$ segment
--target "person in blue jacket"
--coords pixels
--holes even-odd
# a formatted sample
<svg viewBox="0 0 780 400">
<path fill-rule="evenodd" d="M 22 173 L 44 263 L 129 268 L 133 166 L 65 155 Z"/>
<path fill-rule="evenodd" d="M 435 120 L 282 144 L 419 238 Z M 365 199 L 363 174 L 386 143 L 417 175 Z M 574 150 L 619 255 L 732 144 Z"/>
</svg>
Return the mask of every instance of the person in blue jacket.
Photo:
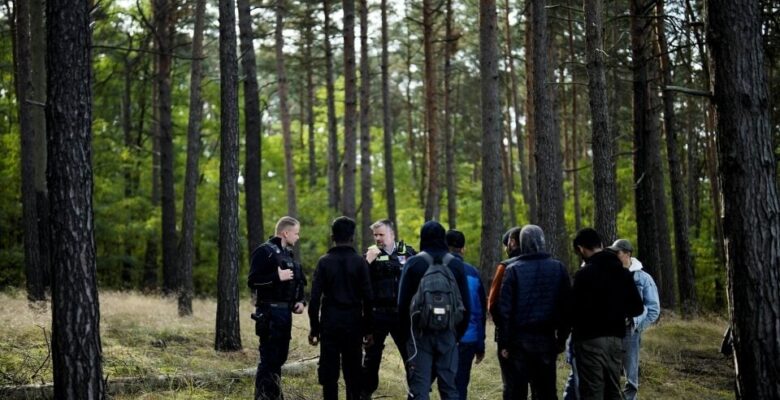
<svg viewBox="0 0 780 400">
<path fill-rule="evenodd" d="M 464 261 L 463 264 L 466 277 L 471 305 L 471 314 L 468 326 L 458 345 L 458 368 L 456 376 L 456 384 L 461 400 L 466 400 L 472 362 L 478 364 L 484 359 L 485 353 L 486 297 L 485 290 L 476 268 Z M 462 232 L 455 230 L 449 230 L 446 234 L 446 240 L 451 254 L 462 261 L 464 255 L 465 237 Z"/>
</svg>

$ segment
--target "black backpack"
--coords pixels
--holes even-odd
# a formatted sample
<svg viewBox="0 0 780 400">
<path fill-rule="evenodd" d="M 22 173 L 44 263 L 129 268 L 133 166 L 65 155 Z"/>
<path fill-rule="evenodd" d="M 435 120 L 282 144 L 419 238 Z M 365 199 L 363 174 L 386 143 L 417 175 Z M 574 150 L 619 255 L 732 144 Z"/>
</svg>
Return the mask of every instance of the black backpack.
<svg viewBox="0 0 780 400">
<path fill-rule="evenodd" d="M 427 261 L 429 266 L 421 280 L 416 293 L 412 299 L 410 306 L 410 310 L 413 326 L 422 331 L 435 331 L 454 330 L 456 325 L 463 320 L 465 309 L 457 283 L 453 274 L 447 264 L 454 258 L 450 253 L 441 258 L 434 259 L 431 255 L 425 252 L 417 254 Z"/>
</svg>

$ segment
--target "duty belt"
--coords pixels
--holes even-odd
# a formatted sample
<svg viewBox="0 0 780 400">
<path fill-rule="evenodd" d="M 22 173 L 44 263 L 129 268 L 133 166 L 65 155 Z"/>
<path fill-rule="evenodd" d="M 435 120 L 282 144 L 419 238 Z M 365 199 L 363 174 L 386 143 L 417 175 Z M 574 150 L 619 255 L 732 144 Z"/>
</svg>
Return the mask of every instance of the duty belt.
<svg viewBox="0 0 780 400">
<path fill-rule="evenodd" d="M 260 301 L 258 305 L 258 306 L 262 305 L 266 305 L 271 307 L 274 308 L 284 308 L 291 309 L 291 303 L 289 302 L 284 302 L 264 301 Z"/>
</svg>

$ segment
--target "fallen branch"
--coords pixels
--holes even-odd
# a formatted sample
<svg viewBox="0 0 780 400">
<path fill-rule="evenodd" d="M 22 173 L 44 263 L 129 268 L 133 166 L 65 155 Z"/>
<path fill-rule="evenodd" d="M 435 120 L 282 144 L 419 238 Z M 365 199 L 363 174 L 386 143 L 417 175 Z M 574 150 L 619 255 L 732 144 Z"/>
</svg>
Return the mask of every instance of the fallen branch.
<svg viewBox="0 0 780 400">
<path fill-rule="evenodd" d="M 135 377 L 119 377 L 107 379 L 107 394 L 112 395 L 134 393 L 142 390 L 147 391 L 155 389 L 163 389 L 167 390 L 195 386 L 202 386 L 226 380 L 238 380 L 255 377 L 256 367 L 220 373 L 209 372 L 197 374 L 193 373 L 174 375 L 158 375 Z M 0 398 L 7 399 L 22 399 L 39 398 L 48 399 L 53 398 L 53 383 L 0 387 Z M 313 357 L 284 364 L 282 368 L 283 375 L 290 376 L 298 376 L 303 375 L 316 367 L 319 357 Z"/>
</svg>

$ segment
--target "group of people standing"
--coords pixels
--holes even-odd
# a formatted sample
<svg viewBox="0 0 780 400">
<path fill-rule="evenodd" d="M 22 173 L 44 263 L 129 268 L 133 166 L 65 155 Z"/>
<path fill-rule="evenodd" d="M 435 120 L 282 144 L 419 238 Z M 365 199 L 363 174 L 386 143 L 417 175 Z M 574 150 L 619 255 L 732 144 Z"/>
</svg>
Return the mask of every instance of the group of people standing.
<svg viewBox="0 0 780 400">
<path fill-rule="evenodd" d="M 343 372 L 347 400 L 370 399 L 378 387 L 382 355 L 388 335 L 393 339 L 404 363 L 409 399 L 427 399 L 435 380 L 442 399 L 466 399 L 472 364 L 481 362 L 485 355 L 485 327 L 488 314 L 494 320 L 504 399 L 527 399 L 529 387 L 534 399 L 556 399 L 556 358 L 563 351 L 572 368 L 564 393 L 564 399 L 635 399 L 638 386 L 638 354 L 642 331 L 659 317 L 658 292 L 652 279 L 632 255 L 631 243 L 623 238 L 605 249 L 598 232 L 589 228 L 578 231 L 572 245 L 584 261 L 572 283 L 564 264 L 547 253 L 542 229 L 534 225 L 512 228 L 501 239 L 509 258 L 499 263 L 487 296 L 477 270 L 463 260 L 466 239 L 461 231 L 446 229 L 436 221 L 425 222 L 420 231 L 420 253 L 396 238 L 394 224 L 384 219 L 371 225 L 375 243 L 361 255 L 355 248 L 356 221 L 342 216 L 331 223 L 332 247 L 319 259 L 313 277 L 308 312 L 310 323 L 309 344 L 321 346 L 318 373 L 324 400 L 338 399 L 338 377 Z M 288 356 L 293 314 L 305 310 L 304 287 L 307 281 L 291 250 L 299 238 L 300 222 L 288 216 L 278 220 L 274 237 L 253 251 L 248 283 L 256 297 L 256 333 L 260 338 L 260 357 L 255 384 L 255 399 L 281 399 L 281 368 Z M 627 379 L 624 390 L 620 388 L 621 370 Z"/>
</svg>

